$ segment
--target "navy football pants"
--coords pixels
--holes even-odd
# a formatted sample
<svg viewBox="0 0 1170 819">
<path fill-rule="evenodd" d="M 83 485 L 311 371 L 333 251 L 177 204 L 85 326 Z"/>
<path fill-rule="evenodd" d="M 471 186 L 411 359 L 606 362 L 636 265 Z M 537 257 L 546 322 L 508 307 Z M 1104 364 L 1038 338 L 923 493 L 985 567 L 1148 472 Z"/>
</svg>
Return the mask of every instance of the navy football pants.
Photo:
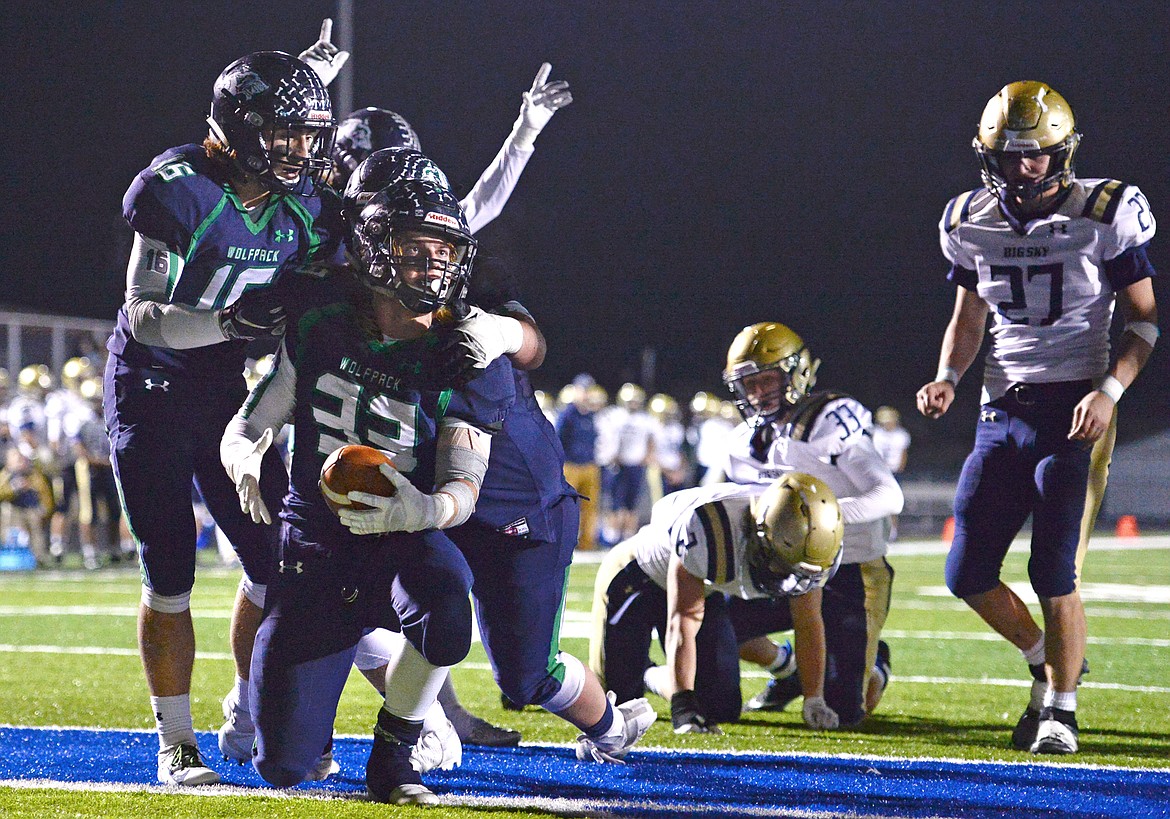
<svg viewBox="0 0 1170 819">
<path fill-rule="evenodd" d="M 643 672 L 650 666 L 649 651 L 653 630 L 657 630 L 660 646 L 666 633 L 667 593 L 640 568 L 634 559 L 614 577 L 609 586 L 604 636 L 605 678 L 607 688 L 614 692 L 618 702 L 644 696 Z M 727 598 L 721 592 L 706 596 L 703 621 L 696 638 L 697 656 L 695 690 L 705 716 L 715 722 L 733 722 L 739 719 L 742 706 L 738 645 L 728 610 Z"/>
<path fill-rule="evenodd" d="M 560 690 L 562 680 L 557 677 L 555 656 L 559 649 L 559 631 L 567 574 L 578 535 L 579 513 L 577 498 L 565 497 L 548 512 L 553 521 L 554 541 L 540 541 L 506 535 L 473 520 L 446 532 L 465 555 L 474 577 L 472 589 L 480 635 L 498 686 L 509 699 L 518 704 L 543 704 Z"/>
<path fill-rule="evenodd" d="M 946 563 L 946 582 L 952 593 L 961 598 L 990 591 L 999 584 L 1001 566 L 1012 541 L 1031 514 L 1032 534 L 1028 571 L 1033 589 L 1042 598 L 1070 595 L 1076 587 L 1076 560 L 1093 446 L 1067 438 L 1076 404 L 1092 389 L 1089 381 L 1033 385 L 1017 385 L 999 399 L 982 407 L 974 448 L 964 464 L 955 499 L 955 535 Z"/>
<path fill-rule="evenodd" d="M 338 536 L 328 539 L 329 547 L 303 540 L 299 532 L 286 523 L 279 570 L 269 586 L 264 617 L 257 634 L 250 675 L 252 716 L 258 733 L 253 764 L 265 780 L 281 788 L 301 783 L 331 738 L 338 703 L 353 661 L 357 642 L 368 629 L 382 627 L 399 630 L 432 666 L 452 666 L 466 657 L 471 640 L 470 571 L 458 548 L 441 532 L 371 536 L 353 536 L 334 521 Z"/>
<path fill-rule="evenodd" d="M 227 382 L 183 381 L 154 369 L 128 367 L 111 354 L 105 376 L 104 398 L 106 423 L 111 437 L 111 459 L 131 531 L 139 547 L 145 585 L 162 596 L 176 596 L 194 588 L 196 529 L 190 492 L 193 479 L 211 514 L 236 549 L 246 574 L 254 583 L 269 583 L 275 558 L 279 527 L 254 524 L 241 509 L 236 491 L 219 460 L 219 443 L 225 428 L 248 395 L 242 375 Z M 260 487 L 269 510 L 278 511 L 287 488 L 287 471 L 274 448 L 264 456 Z"/>
</svg>

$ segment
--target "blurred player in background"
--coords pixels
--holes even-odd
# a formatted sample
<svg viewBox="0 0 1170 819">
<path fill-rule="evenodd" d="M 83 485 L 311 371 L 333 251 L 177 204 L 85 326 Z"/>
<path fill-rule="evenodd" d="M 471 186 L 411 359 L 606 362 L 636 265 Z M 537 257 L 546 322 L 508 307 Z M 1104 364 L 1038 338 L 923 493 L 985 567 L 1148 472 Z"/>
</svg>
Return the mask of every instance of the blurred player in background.
<svg viewBox="0 0 1170 819">
<path fill-rule="evenodd" d="M 235 489 L 216 459 L 220 436 L 247 393 L 242 374 L 248 341 L 280 335 L 286 315 L 272 291 L 273 283 L 305 266 L 339 263 L 341 223 L 335 197 L 316 188 L 330 168 L 334 125 L 328 93 L 315 72 L 299 59 L 280 52 L 256 52 L 231 63 L 215 81 L 207 140 L 174 148 L 158 156 L 134 181 L 124 197 L 124 216 L 136 233 L 127 275 L 126 299 L 110 342 L 104 396 L 114 466 L 130 526 L 138 542 L 143 574 L 143 592 L 139 615 L 139 643 L 159 739 L 158 780 L 180 786 L 216 783 L 220 777 L 202 762 L 195 740 L 189 701 L 195 641 L 189 606 L 195 571 L 195 526 L 190 498 L 193 479 L 218 524 L 238 550 L 245 572 L 233 619 L 232 640 L 238 676 L 246 677 L 265 584 L 274 565 L 277 529 L 254 523 L 240 508 Z M 286 474 L 274 451 L 267 456 L 263 493 L 276 505 L 286 488 Z"/>
<path fill-rule="evenodd" d="M 736 483 L 765 483 L 795 470 L 822 479 L 837 496 L 845 526 L 840 569 L 824 587 L 822 605 L 826 652 L 821 669 L 805 670 L 806 655 L 797 644 L 795 657 L 787 646 L 777 646 L 765 635 L 792 627 L 790 609 L 767 601 L 732 601 L 731 614 L 741 645 L 741 656 L 770 670 L 775 678 L 747 704 L 746 710 L 781 710 L 796 696 L 810 697 L 809 682 L 823 679 L 825 708 L 804 716 L 811 728 L 828 728 L 856 724 L 875 709 L 889 679 L 889 650 L 880 636 L 890 605 L 893 570 L 885 558 L 888 547 L 888 517 L 902 509 L 903 497 L 899 484 L 872 445 L 870 412 L 848 394 L 828 391 L 813 392 L 819 362 L 796 333 L 782 324 L 767 321 L 744 328 L 730 345 L 723 377 L 745 422 L 733 432 L 723 472 Z"/>
<path fill-rule="evenodd" d="M 1068 101 L 1048 85 L 1032 81 L 1007 84 L 986 104 L 973 144 L 982 166 L 983 186 L 951 199 L 939 224 L 941 247 L 951 266 L 947 278 L 958 287 L 953 315 L 944 335 L 936 378 L 917 392 L 918 409 L 929 418 L 939 418 L 950 409 L 958 382 L 977 357 L 990 314 L 992 343 L 986 359 L 975 445 L 962 470 L 955 500 L 955 534 L 947 562 L 947 586 L 1024 655 L 1034 680 L 1031 698 L 1012 735 L 1012 746 L 1035 753 L 1070 754 L 1079 751 L 1076 689 L 1084 664 L 1087 625 L 1077 586 L 1087 536 L 1100 503 L 1116 422 L 1116 404 L 1147 362 L 1159 335 L 1148 244 L 1157 229 L 1146 198 L 1137 187 L 1109 179 L 1076 179 L 1073 160 L 1080 138 Z M 1029 578 L 1041 604 L 1045 627 L 1042 631 L 1020 598 L 999 578 L 1003 558 L 1029 515 L 1033 518 Z M 1126 323 L 1114 358 L 1110 364 L 1110 323 L 1117 303 Z"/>
<path fill-rule="evenodd" d="M 555 428 L 565 453 L 564 476 L 581 497 L 579 534 L 577 548 L 587 551 L 596 551 L 598 531 L 598 511 L 601 499 L 601 470 L 596 460 L 597 430 L 595 425 L 597 412 L 607 401 L 604 390 L 588 376 L 579 376 L 565 389 L 570 392 L 571 398 L 557 416 Z"/>
<path fill-rule="evenodd" d="M 906 468 L 911 440 L 910 433 L 902 426 L 900 412 L 892 406 L 881 406 L 874 414 L 874 424 L 872 432 L 874 446 L 895 476 L 901 474 Z M 897 540 L 898 515 L 891 515 L 890 541 Z"/>
</svg>

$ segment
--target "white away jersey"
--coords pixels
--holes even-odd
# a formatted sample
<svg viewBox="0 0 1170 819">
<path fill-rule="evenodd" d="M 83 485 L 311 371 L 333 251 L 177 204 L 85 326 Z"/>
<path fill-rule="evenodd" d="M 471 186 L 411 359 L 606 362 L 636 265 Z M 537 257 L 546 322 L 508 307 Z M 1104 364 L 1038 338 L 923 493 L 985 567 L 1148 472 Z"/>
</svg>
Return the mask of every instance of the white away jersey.
<svg viewBox="0 0 1170 819">
<path fill-rule="evenodd" d="M 1076 180 L 1066 199 L 1054 214 L 1019 225 L 1005 216 L 996 197 L 982 187 L 951 199 L 939 224 L 942 251 L 953 267 L 947 276 L 958 285 L 977 292 L 990 306 L 992 343 L 984 371 L 984 402 L 1000 397 L 1012 383 L 1038 383 L 1102 378 L 1109 364 L 1109 333 L 1115 292 L 1154 273 L 1140 248 L 1152 238 L 1157 227 L 1146 199 L 1138 187 L 1107 179 Z"/>
<path fill-rule="evenodd" d="M 666 496 L 653 505 L 650 523 L 638 532 L 634 556 L 640 568 L 664 590 L 667 585 L 668 569 L 672 555 L 678 553 L 685 568 L 692 575 L 703 580 L 707 594 L 721 592 L 747 599 L 767 597 L 752 584 L 745 560 L 751 499 L 763 493 L 767 486 L 722 483 L 678 491 Z"/>
<path fill-rule="evenodd" d="M 732 433 L 724 469 L 727 479 L 737 483 L 766 485 L 790 472 L 802 472 L 823 480 L 837 496 L 845 522 L 842 563 L 847 564 L 866 562 L 886 554 L 888 539 L 888 516 L 902 511 L 903 495 L 892 473 L 874 447 L 869 431 L 873 424 L 870 412 L 852 397 L 841 396 L 827 402 L 815 418 L 803 440 L 784 427 L 770 444 L 762 461 L 753 457 L 751 441 L 755 429 L 743 423 Z"/>
</svg>

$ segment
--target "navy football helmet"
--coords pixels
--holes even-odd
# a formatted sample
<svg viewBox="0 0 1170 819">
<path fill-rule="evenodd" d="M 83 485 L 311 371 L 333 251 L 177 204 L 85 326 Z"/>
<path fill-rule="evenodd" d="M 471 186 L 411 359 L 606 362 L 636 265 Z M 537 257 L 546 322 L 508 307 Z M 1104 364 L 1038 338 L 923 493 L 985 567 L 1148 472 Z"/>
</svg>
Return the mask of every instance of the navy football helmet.
<svg viewBox="0 0 1170 819">
<path fill-rule="evenodd" d="M 214 137 L 229 150 L 238 171 L 258 178 L 273 191 L 302 190 L 306 180 L 315 186 L 321 183 L 330 169 L 335 124 L 329 94 L 317 74 L 304 61 L 283 52 L 268 51 L 252 53 L 233 62 L 222 71 L 214 85 L 211 113 L 207 120 Z M 293 136 L 306 131 L 314 132 L 315 137 L 308 155 L 293 154 Z M 293 167 L 301 169 L 295 180 L 284 179 L 277 172 L 277 167 Z"/>
<path fill-rule="evenodd" d="M 428 157 L 416 150 L 405 148 L 389 148 L 376 151 L 368 156 L 349 177 L 343 193 L 343 201 L 346 209 L 356 213 L 378 192 L 406 180 L 424 181 L 449 191 L 450 185 L 444 172 Z"/>
<path fill-rule="evenodd" d="M 350 242 L 358 279 L 369 288 L 392 296 L 413 312 L 423 314 L 448 306 L 465 292 L 477 246 L 469 230 L 458 202 L 450 191 L 427 181 L 403 180 L 376 193 L 359 209 L 345 209 L 350 225 Z M 416 231 L 449 243 L 453 249 L 449 260 L 408 257 L 402 254 L 402 234 L 406 231 Z"/>
<path fill-rule="evenodd" d="M 374 151 L 389 148 L 401 148 L 422 151 L 418 135 L 406 119 L 393 111 L 375 107 L 366 107 L 347 115 L 338 125 L 337 136 L 332 153 L 335 174 L 333 182 L 335 188 L 342 189 L 355 169 Z"/>
</svg>

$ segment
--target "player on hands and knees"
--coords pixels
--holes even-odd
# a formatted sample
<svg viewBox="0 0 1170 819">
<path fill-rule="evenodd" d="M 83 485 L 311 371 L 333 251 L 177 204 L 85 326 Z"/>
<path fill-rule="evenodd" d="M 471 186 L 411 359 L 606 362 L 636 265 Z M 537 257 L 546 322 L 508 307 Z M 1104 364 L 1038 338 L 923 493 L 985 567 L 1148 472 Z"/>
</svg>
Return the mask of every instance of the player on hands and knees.
<svg viewBox="0 0 1170 819">
<path fill-rule="evenodd" d="M 143 592 L 137 634 L 160 741 L 157 776 L 164 784 L 191 785 L 218 782 L 218 775 L 202 762 L 195 741 L 189 699 L 195 641 L 189 605 L 195 570 L 195 528 L 190 497 L 193 478 L 214 518 L 236 547 L 245 571 L 231 629 L 238 678 L 245 680 L 278 535 L 275 528 L 255 524 L 239 509 L 234 488 L 215 461 L 216 442 L 247 392 L 242 374 L 248 340 L 279 336 L 286 318 L 272 285 L 294 277 L 303 266 L 340 262 L 340 215 L 334 199 L 317 195 L 316 186 L 329 166 L 334 124 L 328 94 L 318 75 L 297 58 L 278 52 L 256 52 L 231 63 L 216 80 L 206 142 L 176 147 L 158 156 L 134 181 L 124 199 L 124 215 L 136 233 L 127 276 L 126 300 L 111 339 L 104 397 L 112 444 L 111 459 L 143 567 Z M 285 472 L 273 451 L 259 491 L 274 505 L 285 491 Z"/>
<path fill-rule="evenodd" d="M 1080 138 L 1068 101 L 1043 82 L 1014 82 L 1001 89 L 986 105 L 974 142 L 985 186 L 959 195 L 948 203 L 939 226 L 942 249 L 952 266 L 947 278 L 959 287 L 952 316 L 944 335 L 937 376 L 917 392 L 918 409 L 929 418 L 938 418 L 950 409 L 958 382 L 976 359 L 990 314 L 992 342 L 986 361 L 975 445 L 963 468 L 955 500 L 956 531 L 947 562 L 947 586 L 1024 655 L 1034 681 L 1031 698 L 1012 735 L 1013 746 L 1036 753 L 1070 754 L 1079 750 L 1075 689 L 1085 666 L 1086 623 L 1078 586 L 1081 563 L 1103 489 L 1116 421 L 1116 403 L 1144 366 L 1159 335 L 1147 245 L 1157 228 L 1142 191 L 1116 180 L 1075 178 L 1073 160 Z M 1029 515 L 1033 516 L 1029 581 L 1041 601 L 1043 632 L 1019 597 L 999 578 L 1003 557 Z M 1111 364 L 1109 330 L 1115 304 L 1120 304 L 1126 324 Z"/>
<path fill-rule="evenodd" d="M 676 733 L 720 733 L 716 723 L 738 721 L 742 703 L 737 642 L 727 600 L 777 600 L 790 607 L 808 686 L 804 717 L 811 728 L 836 728 L 836 714 L 824 700 L 825 625 L 821 618 L 821 590 L 840 567 L 843 522 L 838 501 L 825 482 L 795 471 L 767 485 L 714 484 L 669 494 L 654 505 L 650 523 L 606 555 L 595 581 L 590 663 L 618 697 L 636 696 L 645 686 L 671 701 L 672 723 Z M 649 666 L 648 652 L 652 631 L 657 631 L 668 661 L 664 667 Z"/>
</svg>

